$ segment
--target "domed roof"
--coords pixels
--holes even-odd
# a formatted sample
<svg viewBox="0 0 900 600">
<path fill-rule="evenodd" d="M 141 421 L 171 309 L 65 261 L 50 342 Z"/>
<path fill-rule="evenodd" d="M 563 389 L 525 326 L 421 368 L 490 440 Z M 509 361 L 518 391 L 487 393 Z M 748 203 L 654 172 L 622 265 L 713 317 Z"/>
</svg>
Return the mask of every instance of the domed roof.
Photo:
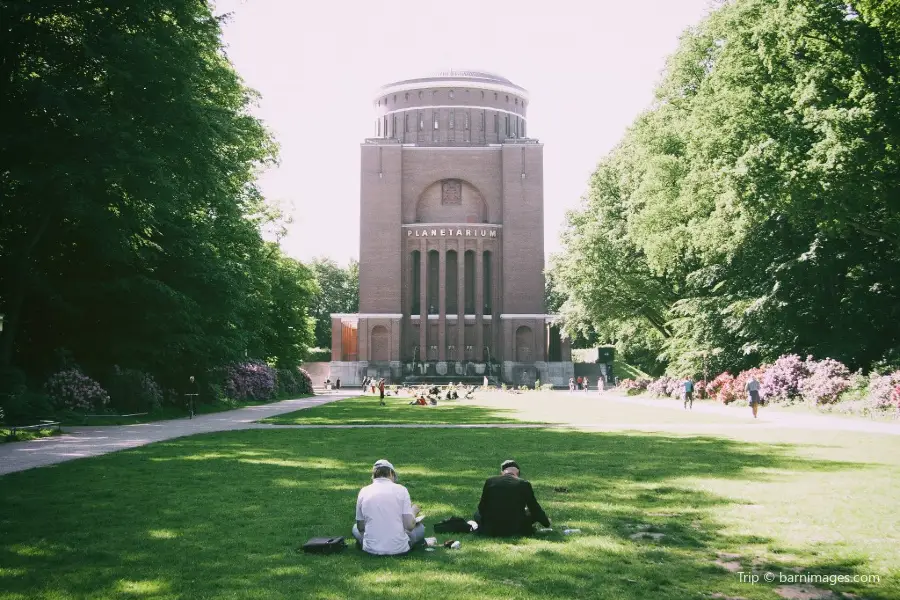
<svg viewBox="0 0 900 600">
<path fill-rule="evenodd" d="M 467 78 L 483 79 L 512 85 L 511 81 L 495 73 L 485 71 L 453 69 L 448 69 L 437 72 L 431 76 L 434 77 Z"/>
<path fill-rule="evenodd" d="M 479 84 L 483 86 L 501 86 L 521 95 L 527 95 L 527 91 L 520 86 L 513 83 L 508 79 L 497 74 L 486 71 L 459 69 L 446 69 L 428 75 L 397 81 L 382 86 L 376 94 L 386 90 L 401 87 L 407 88 L 418 85 L 430 85 L 436 83 L 459 81 L 471 82 L 476 88 Z"/>
</svg>

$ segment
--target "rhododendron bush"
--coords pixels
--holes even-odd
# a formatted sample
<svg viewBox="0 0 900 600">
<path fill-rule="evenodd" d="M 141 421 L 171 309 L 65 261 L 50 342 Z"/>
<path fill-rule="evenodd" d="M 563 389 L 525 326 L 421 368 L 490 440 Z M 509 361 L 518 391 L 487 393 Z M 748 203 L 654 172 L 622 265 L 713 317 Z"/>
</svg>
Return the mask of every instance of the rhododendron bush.
<svg viewBox="0 0 900 600">
<path fill-rule="evenodd" d="M 671 397 L 675 391 L 680 391 L 680 387 L 681 381 L 676 379 L 664 376 L 650 382 L 647 386 L 647 391 L 658 397 Z"/>
<path fill-rule="evenodd" d="M 706 387 L 706 391 L 707 395 L 727 404 L 735 400 L 735 396 L 734 378 L 730 373 L 724 372 L 711 381 Z"/>
<path fill-rule="evenodd" d="M 761 383 L 761 395 L 767 400 L 776 401 L 788 401 L 800 395 L 800 386 L 802 381 L 809 376 L 809 364 L 798 356 L 793 354 L 781 356 L 767 369 Z"/>
<path fill-rule="evenodd" d="M 252 400 L 257 401 L 273 399 L 276 394 L 276 370 L 261 361 L 246 361 L 231 365 L 225 369 L 224 381 L 225 393 L 229 399 L 241 401 Z"/>
<path fill-rule="evenodd" d="M 848 389 L 850 385 L 850 373 L 848 368 L 838 361 L 829 358 L 821 361 L 815 361 L 807 358 L 807 367 L 810 375 L 801 381 L 799 387 L 800 393 L 804 400 L 811 404 L 822 404 L 833 403 L 837 401 L 841 393 Z"/>
<path fill-rule="evenodd" d="M 900 392 L 897 391 L 900 386 L 900 370 L 887 374 L 872 374 L 869 379 L 868 392 L 866 400 L 877 410 L 883 410 L 900 405 Z"/>
<path fill-rule="evenodd" d="M 56 373 L 48 379 L 45 385 L 46 392 L 53 400 L 57 408 L 79 411 L 89 411 L 103 409 L 109 402 L 109 395 L 98 383 L 77 369 L 73 368 Z"/>
<path fill-rule="evenodd" d="M 627 379 L 620 381 L 619 385 L 630 395 L 637 394 L 647 389 L 650 382 L 648 379 L 641 378 L 639 379 Z"/>
</svg>

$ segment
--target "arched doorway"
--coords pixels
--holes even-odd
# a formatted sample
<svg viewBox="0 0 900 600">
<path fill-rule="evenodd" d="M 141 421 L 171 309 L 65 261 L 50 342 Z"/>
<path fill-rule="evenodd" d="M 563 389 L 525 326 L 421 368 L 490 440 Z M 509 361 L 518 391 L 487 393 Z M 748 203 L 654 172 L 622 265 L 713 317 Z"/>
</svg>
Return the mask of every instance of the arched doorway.
<svg viewBox="0 0 900 600">
<path fill-rule="evenodd" d="M 372 328 L 371 335 L 371 351 L 370 360 L 377 362 L 383 361 L 384 362 L 390 361 L 390 335 L 386 327 L 379 325 Z"/>
<path fill-rule="evenodd" d="M 518 362 L 532 362 L 533 339 L 534 338 L 532 329 L 527 326 L 521 326 L 517 328 L 515 335 L 515 360 Z"/>
</svg>

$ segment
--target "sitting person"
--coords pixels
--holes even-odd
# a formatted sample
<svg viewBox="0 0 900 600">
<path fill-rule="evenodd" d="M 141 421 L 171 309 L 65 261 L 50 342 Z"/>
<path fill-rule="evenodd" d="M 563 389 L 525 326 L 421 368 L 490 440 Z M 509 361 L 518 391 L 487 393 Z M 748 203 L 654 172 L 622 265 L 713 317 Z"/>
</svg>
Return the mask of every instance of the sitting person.
<svg viewBox="0 0 900 600">
<path fill-rule="evenodd" d="M 486 480 L 474 519 L 478 524 L 478 532 L 485 535 L 502 537 L 506 536 L 529 535 L 534 532 L 533 523 L 540 523 L 546 527 L 550 527 L 550 521 L 536 499 L 530 482 L 519 477 L 520 473 L 518 464 L 512 459 L 502 462 L 500 475 L 492 477 Z"/>
<path fill-rule="evenodd" d="M 392 464 L 384 459 L 380 459 L 374 464 L 371 484 L 361 489 L 358 496 L 356 508 L 356 523 L 352 529 L 352 534 L 365 552 L 377 555 L 395 555 L 407 553 L 414 545 L 423 542 L 425 535 L 424 525 L 416 522 L 416 516 L 419 512 L 419 507 L 411 503 L 409 492 L 405 487 L 396 483 L 396 473 Z"/>
</svg>

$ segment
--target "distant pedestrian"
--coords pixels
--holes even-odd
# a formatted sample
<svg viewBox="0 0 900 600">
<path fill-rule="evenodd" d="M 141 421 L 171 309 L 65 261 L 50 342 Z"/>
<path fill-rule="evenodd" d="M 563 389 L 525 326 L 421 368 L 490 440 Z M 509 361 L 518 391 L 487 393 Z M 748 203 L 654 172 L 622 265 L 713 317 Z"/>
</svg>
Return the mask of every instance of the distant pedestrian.
<svg viewBox="0 0 900 600">
<path fill-rule="evenodd" d="M 580 376 L 579 376 L 576 381 L 576 389 L 581 391 L 583 383 L 583 378 Z"/>
<path fill-rule="evenodd" d="M 368 385 L 369 379 L 367 375 L 363 380 L 362 383 L 362 390 L 363 394 L 366 394 L 368 387 Z"/>
<path fill-rule="evenodd" d="M 385 394 L 385 386 L 384 379 L 380 379 L 378 383 L 378 387 L 380 395 L 380 403 L 381 405 L 385 405 L 385 400 L 384 402 Z"/>
<path fill-rule="evenodd" d="M 485 389 L 488 388 L 489 384 L 488 376 L 486 374 L 483 379 L 483 386 Z"/>
<path fill-rule="evenodd" d="M 589 383 L 589 379 L 586 375 L 583 380 L 583 388 L 585 392 L 588 392 L 590 388 Z"/>
<path fill-rule="evenodd" d="M 604 391 L 605 387 L 605 381 L 603 376 L 599 376 L 601 377 L 598 377 L 598 394 L 602 393 Z"/>
<path fill-rule="evenodd" d="M 341 388 L 341 382 L 340 378 L 337 378 L 335 382 L 335 388 L 336 390 L 340 390 Z"/>
<path fill-rule="evenodd" d="M 686 409 L 690 408 L 692 410 L 694 383 L 690 377 L 687 377 L 683 382 L 683 388 L 682 395 L 684 403 L 684 408 Z"/>
<path fill-rule="evenodd" d="M 574 392 L 575 388 L 575 382 L 574 378 L 570 378 L 569 383 L 569 387 L 570 393 Z"/>
<path fill-rule="evenodd" d="M 748 393 L 749 401 L 752 411 L 753 417 L 757 419 L 758 412 L 758 408 L 761 403 L 760 391 L 760 384 L 754 376 L 751 376 L 745 385 L 745 389 Z"/>
</svg>

